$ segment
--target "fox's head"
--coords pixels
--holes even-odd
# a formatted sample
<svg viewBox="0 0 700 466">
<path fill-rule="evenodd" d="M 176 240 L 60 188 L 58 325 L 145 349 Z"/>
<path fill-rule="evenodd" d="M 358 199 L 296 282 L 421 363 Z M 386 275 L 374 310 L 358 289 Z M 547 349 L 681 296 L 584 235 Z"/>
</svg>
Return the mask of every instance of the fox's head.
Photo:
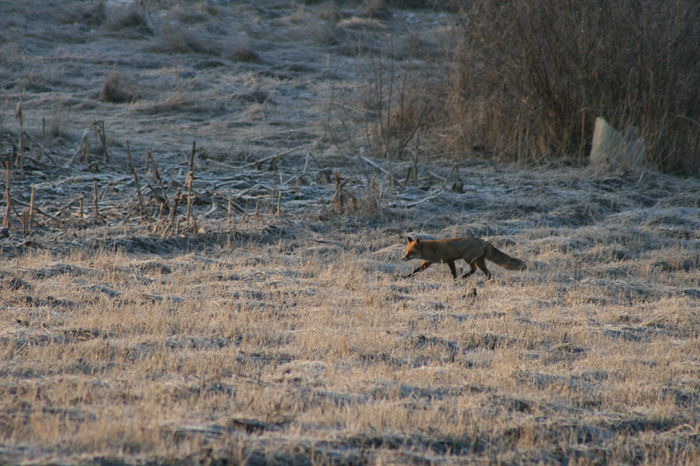
<svg viewBox="0 0 700 466">
<path fill-rule="evenodd" d="M 413 239 L 411 237 L 407 237 L 408 243 L 406 247 L 405 253 L 401 260 L 405 261 L 410 260 L 420 255 L 420 248 L 421 244 L 419 238 Z"/>
</svg>

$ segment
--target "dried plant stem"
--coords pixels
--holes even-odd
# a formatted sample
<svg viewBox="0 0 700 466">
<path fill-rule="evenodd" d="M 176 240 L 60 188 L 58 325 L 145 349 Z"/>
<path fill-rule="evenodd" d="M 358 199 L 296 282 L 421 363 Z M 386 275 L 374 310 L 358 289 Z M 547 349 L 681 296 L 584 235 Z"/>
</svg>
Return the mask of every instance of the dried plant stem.
<svg viewBox="0 0 700 466">
<path fill-rule="evenodd" d="M 28 206 L 29 212 L 29 226 L 30 230 L 33 223 L 33 217 L 34 209 L 35 197 L 36 189 L 34 185 L 32 185 L 31 190 L 29 208 Z"/>
<path fill-rule="evenodd" d="M 143 198 L 141 191 L 139 179 L 138 174 L 134 167 L 132 163 L 131 152 L 129 142 L 130 141 L 126 141 L 127 149 L 127 166 L 134 178 L 139 206 L 139 212 L 141 217 L 143 217 L 145 210 Z"/>
<path fill-rule="evenodd" d="M 189 169 L 188 174 L 186 180 L 186 185 L 188 192 L 187 202 L 186 217 L 186 224 L 189 228 L 191 222 L 192 214 L 192 208 L 193 194 L 192 187 L 194 176 L 194 160 L 196 152 L 196 141 L 193 141 L 192 150 L 189 161 Z"/>
<path fill-rule="evenodd" d="M 179 187 L 174 196 L 172 203 L 172 207 L 170 211 L 170 220 L 169 227 L 165 230 L 164 235 L 169 229 L 173 235 L 177 235 L 177 230 L 176 215 L 181 193 Z"/>
<path fill-rule="evenodd" d="M 228 196 L 227 216 L 227 222 L 230 226 L 232 223 L 232 201 L 231 196 Z"/>
<path fill-rule="evenodd" d="M 23 91 L 20 94 L 20 100 L 16 107 L 16 117 L 19 123 L 19 131 L 18 150 L 16 159 L 14 163 L 21 168 L 23 167 L 25 146 L 24 137 L 24 124 L 23 107 L 22 103 Z"/>
<path fill-rule="evenodd" d="M 40 161 L 44 158 L 43 157 L 45 150 L 47 138 L 46 137 L 46 121 L 45 117 L 42 117 L 42 145 L 41 143 L 39 154 L 37 159 Z"/>
<path fill-rule="evenodd" d="M 20 220 L 22 224 L 23 237 L 25 238 L 28 236 L 29 232 L 29 215 L 28 208 L 25 208 L 22 212 L 21 217 L 20 215 Z"/>
<path fill-rule="evenodd" d="M 99 221 L 99 215 L 98 200 L 97 181 L 93 182 L 93 213 L 94 219 L 95 221 Z"/>
<path fill-rule="evenodd" d="M 5 161 L 4 166 L 5 166 L 6 182 L 5 192 L 6 208 L 5 216 L 3 222 L 4 227 L 10 227 L 10 220 L 12 205 L 11 190 L 11 186 L 10 163 L 7 161 Z"/>
<path fill-rule="evenodd" d="M 97 133 L 101 143 L 103 150 L 103 161 L 109 164 L 110 160 L 108 153 L 107 145 L 106 140 L 106 134 L 104 120 L 99 120 L 94 123 L 94 125 Z"/>
</svg>

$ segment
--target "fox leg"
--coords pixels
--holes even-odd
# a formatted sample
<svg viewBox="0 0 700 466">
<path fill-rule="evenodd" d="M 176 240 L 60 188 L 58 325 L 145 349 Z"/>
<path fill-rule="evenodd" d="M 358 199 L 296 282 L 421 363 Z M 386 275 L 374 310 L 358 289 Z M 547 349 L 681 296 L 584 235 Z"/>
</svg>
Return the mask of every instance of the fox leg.
<svg viewBox="0 0 700 466">
<path fill-rule="evenodd" d="M 476 272 L 477 269 L 473 262 L 467 264 L 470 266 L 471 270 L 465 273 L 460 277 L 463 278 L 467 278 Z"/>
<path fill-rule="evenodd" d="M 404 278 L 408 278 L 414 275 L 419 272 L 424 270 L 430 266 L 432 262 L 427 261 L 423 261 L 425 262 L 422 262 L 420 266 L 419 266 L 415 269 L 408 275 L 404 276 Z"/>
<path fill-rule="evenodd" d="M 457 279 L 457 274 L 455 266 L 455 262 L 453 260 L 449 260 L 448 262 L 447 260 L 447 264 L 450 268 L 450 270 L 454 279 Z"/>
<path fill-rule="evenodd" d="M 488 281 L 492 278 L 490 271 L 487 269 L 484 257 L 483 257 L 476 259 L 474 262 L 478 268 L 484 272 Z"/>
</svg>

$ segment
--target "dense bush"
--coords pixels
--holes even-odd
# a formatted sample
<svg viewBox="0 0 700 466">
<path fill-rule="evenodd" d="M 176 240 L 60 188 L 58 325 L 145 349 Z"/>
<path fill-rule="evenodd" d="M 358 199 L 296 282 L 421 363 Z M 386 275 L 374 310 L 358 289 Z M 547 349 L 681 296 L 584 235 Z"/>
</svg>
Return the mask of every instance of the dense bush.
<svg viewBox="0 0 700 466">
<path fill-rule="evenodd" d="M 655 0 L 591 0 L 584 2 L 572 0 L 472 0 L 464 2 L 463 31 L 450 78 L 448 120 L 452 126 L 448 142 L 453 147 L 481 146 L 516 159 L 536 159 L 549 156 L 585 158 L 589 151 L 595 117 L 602 116 L 619 129 L 632 125 L 638 127 L 646 144 L 646 164 L 665 171 L 700 175 L 700 2 L 689 0 L 662 2 Z"/>
</svg>

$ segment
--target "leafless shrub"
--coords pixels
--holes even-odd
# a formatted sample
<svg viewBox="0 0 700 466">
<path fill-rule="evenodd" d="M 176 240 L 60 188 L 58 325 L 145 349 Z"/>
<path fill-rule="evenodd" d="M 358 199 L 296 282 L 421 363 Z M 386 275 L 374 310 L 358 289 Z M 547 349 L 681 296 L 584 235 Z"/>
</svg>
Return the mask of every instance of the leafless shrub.
<svg viewBox="0 0 700 466">
<path fill-rule="evenodd" d="M 392 59 L 388 64 L 374 60 L 369 71 L 365 106 L 366 110 L 364 126 L 364 134 L 367 146 L 374 155 L 389 159 L 400 159 L 405 158 L 408 147 L 425 124 L 433 108 L 424 91 L 424 84 L 415 74 L 408 70 L 399 70 Z"/>
<path fill-rule="evenodd" d="M 453 147 L 483 146 L 516 159 L 532 160 L 550 155 L 575 157 L 581 161 L 588 155 L 595 117 L 604 116 L 614 127 L 623 128 L 632 125 L 639 127 L 647 148 L 646 163 L 664 170 L 698 174 L 700 167 L 700 63 L 697 46 L 700 41 L 700 4 L 689 0 L 663 4 L 650 0 L 599 1 L 563 4 L 552 0 L 537 0 L 494 2 L 477 0 L 464 14 L 463 42 L 457 52 L 455 70 L 452 75 L 446 117 L 453 124 L 448 143 Z"/>
</svg>

